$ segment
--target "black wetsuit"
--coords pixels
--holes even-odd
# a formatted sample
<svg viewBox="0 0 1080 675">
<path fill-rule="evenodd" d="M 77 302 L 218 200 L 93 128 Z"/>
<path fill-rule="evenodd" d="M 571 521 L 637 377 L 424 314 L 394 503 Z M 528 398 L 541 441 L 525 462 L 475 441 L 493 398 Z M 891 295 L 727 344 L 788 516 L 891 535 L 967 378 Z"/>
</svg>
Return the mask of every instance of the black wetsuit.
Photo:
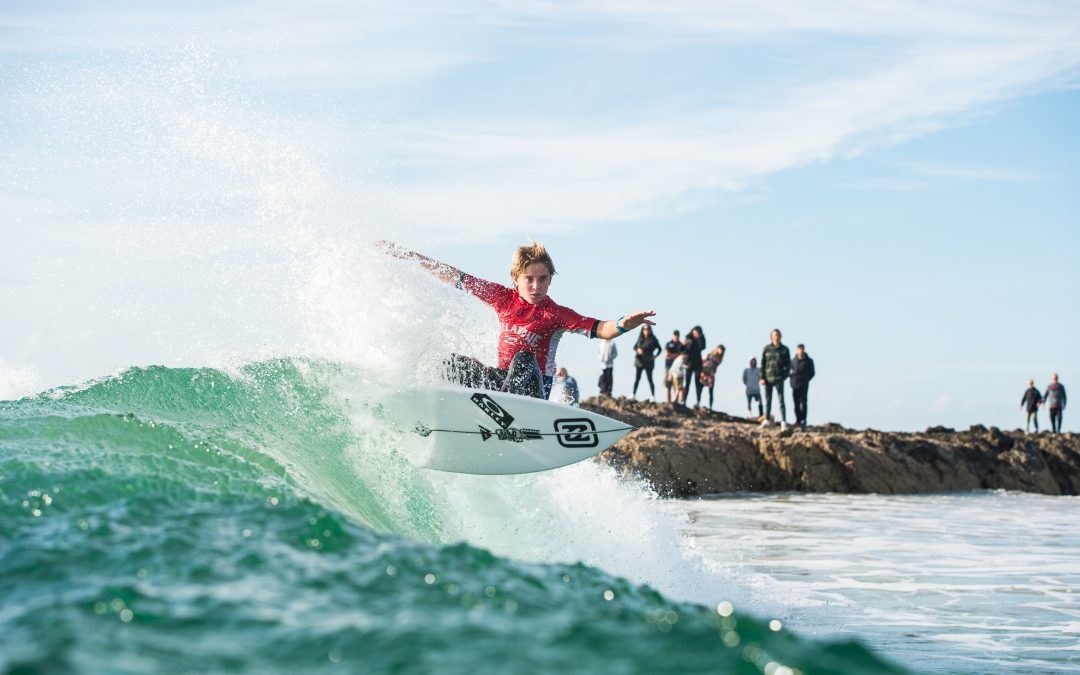
<svg viewBox="0 0 1080 675">
<path fill-rule="evenodd" d="M 554 378 L 543 376 L 534 355 L 523 351 L 515 355 L 511 361 L 509 370 L 487 366 L 475 358 L 458 354 L 452 354 L 446 363 L 446 380 L 469 388 L 497 390 L 525 396 L 548 399 Z"/>
</svg>

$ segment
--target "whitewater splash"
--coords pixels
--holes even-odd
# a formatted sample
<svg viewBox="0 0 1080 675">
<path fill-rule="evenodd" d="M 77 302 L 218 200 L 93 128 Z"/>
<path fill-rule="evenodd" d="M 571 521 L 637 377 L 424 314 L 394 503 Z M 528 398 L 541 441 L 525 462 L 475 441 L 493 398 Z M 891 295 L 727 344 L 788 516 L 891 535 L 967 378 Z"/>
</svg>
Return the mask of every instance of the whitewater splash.
<svg viewBox="0 0 1080 675">
<path fill-rule="evenodd" d="M 232 372 L 210 369 L 137 368 L 78 387 L 53 390 L 24 403 L 77 419 L 123 419 L 125 428 L 137 425 L 148 435 L 139 451 L 160 453 L 164 461 L 185 453 L 223 453 L 249 463 L 274 468 L 298 493 L 365 525 L 444 546 L 464 542 L 516 560 L 549 563 L 585 563 L 639 584 L 648 584 L 671 598 L 710 604 L 733 599 L 743 607 L 751 602 L 731 579 L 724 580 L 705 569 L 678 532 L 686 517 L 669 508 L 657 509 L 657 497 L 645 486 L 619 478 L 611 468 L 591 461 L 547 473 L 501 477 L 449 474 L 416 468 L 407 462 L 400 435 L 379 417 L 377 402 L 387 386 L 355 366 L 320 361 L 284 359 L 251 364 Z"/>
</svg>

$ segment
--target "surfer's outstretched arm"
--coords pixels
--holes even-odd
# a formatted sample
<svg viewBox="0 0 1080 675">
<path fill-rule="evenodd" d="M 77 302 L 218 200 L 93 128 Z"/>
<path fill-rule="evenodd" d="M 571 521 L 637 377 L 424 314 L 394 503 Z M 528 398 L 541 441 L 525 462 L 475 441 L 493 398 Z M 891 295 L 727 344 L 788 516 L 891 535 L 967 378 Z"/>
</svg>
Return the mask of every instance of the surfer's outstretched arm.
<svg viewBox="0 0 1080 675">
<path fill-rule="evenodd" d="M 405 260 L 417 260 L 422 267 L 444 283 L 455 284 L 461 279 L 463 272 L 458 269 L 401 246 L 393 242 L 384 240 L 375 242 L 375 246 L 380 249 L 388 255 Z"/>
<path fill-rule="evenodd" d="M 644 310 L 625 315 L 616 320 L 612 320 L 600 321 L 596 330 L 596 337 L 603 339 L 613 339 L 627 332 L 644 324 L 652 327 L 656 324 L 647 317 L 655 316 L 656 312 L 649 310 Z"/>
</svg>

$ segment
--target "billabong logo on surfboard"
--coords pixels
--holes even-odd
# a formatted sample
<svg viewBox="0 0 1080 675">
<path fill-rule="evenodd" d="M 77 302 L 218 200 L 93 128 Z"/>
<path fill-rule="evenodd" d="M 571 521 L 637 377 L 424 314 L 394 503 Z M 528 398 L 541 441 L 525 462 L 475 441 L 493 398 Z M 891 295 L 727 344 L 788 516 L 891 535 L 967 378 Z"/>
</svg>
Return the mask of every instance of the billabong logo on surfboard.
<svg viewBox="0 0 1080 675">
<path fill-rule="evenodd" d="M 555 419 L 554 426 L 559 444 L 567 448 L 587 448 L 596 447 L 599 443 L 599 439 L 595 425 L 591 419 L 585 418 L 577 418 L 567 419 Z"/>
<path fill-rule="evenodd" d="M 480 393 L 476 393 L 471 396 L 471 400 L 503 429 L 508 429 L 515 419 L 511 414 L 500 406 L 496 401 L 486 394 Z"/>
</svg>

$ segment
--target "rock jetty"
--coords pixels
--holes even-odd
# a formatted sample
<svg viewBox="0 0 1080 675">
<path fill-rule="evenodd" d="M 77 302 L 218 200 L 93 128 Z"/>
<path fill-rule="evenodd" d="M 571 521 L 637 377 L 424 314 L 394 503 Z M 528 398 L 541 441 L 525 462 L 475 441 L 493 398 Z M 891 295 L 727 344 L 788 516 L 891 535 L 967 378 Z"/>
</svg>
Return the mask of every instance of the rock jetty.
<svg viewBox="0 0 1080 675">
<path fill-rule="evenodd" d="M 637 428 L 599 456 L 625 473 L 645 478 L 663 495 L 678 497 L 727 492 L 768 492 L 779 491 L 898 494 L 955 492 L 988 489 L 1004 489 L 1056 495 L 1080 495 L 1080 435 L 1026 434 L 977 425 L 961 432 L 937 426 L 920 433 L 850 430 L 836 424 L 812 427 L 805 433 L 773 426 L 762 429 L 755 421 L 718 412 L 604 397 L 585 400 L 582 407 L 633 425 Z"/>
</svg>

